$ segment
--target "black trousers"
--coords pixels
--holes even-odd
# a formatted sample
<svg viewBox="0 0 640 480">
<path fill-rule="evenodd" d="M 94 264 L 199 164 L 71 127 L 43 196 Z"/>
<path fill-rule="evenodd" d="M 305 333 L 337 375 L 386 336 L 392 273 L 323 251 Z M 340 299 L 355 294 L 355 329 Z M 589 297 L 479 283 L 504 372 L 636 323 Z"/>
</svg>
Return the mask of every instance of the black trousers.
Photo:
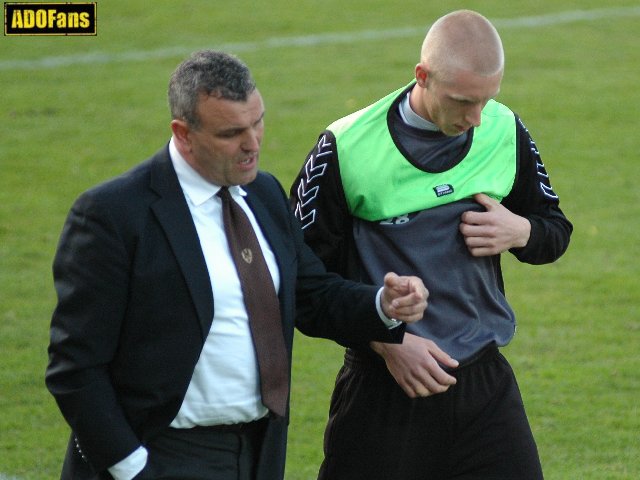
<svg viewBox="0 0 640 480">
<path fill-rule="evenodd" d="M 222 427 L 198 427 L 191 429 L 177 429 L 169 428 L 146 446 L 149 452 L 147 466 L 136 476 L 134 480 L 255 480 L 257 463 L 267 421 L 261 420 L 250 424 Z"/>
<path fill-rule="evenodd" d="M 495 346 L 490 346 L 469 364 L 462 365 L 452 373 L 457 379 L 457 384 L 444 393 L 424 398 L 411 399 L 402 391 L 379 358 L 348 351 L 342 368 L 338 375 L 331 403 L 330 416 L 325 433 L 325 458 L 318 478 L 322 480 L 526 480 L 539 480 L 543 478 L 538 453 L 528 422 L 517 383 L 511 367 Z"/>
</svg>

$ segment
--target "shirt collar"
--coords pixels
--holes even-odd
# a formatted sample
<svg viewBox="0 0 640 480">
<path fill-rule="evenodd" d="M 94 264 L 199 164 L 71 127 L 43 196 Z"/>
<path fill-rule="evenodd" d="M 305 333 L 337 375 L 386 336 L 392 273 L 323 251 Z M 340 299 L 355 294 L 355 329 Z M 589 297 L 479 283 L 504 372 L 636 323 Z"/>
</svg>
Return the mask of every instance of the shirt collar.
<svg viewBox="0 0 640 480">
<path fill-rule="evenodd" d="M 410 97 L 410 91 L 401 102 L 399 108 L 400 114 L 404 122 L 409 126 L 423 130 L 434 131 L 439 131 L 439 128 L 433 123 L 418 115 L 411 107 L 409 99 Z"/>
<path fill-rule="evenodd" d="M 169 151 L 171 160 L 184 194 L 188 197 L 195 206 L 200 206 L 216 194 L 220 190 L 221 186 L 208 181 L 192 168 L 176 148 L 173 136 L 169 143 Z M 229 190 L 232 195 L 246 196 L 247 192 L 239 186 L 229 186 Z"/>
</svg>

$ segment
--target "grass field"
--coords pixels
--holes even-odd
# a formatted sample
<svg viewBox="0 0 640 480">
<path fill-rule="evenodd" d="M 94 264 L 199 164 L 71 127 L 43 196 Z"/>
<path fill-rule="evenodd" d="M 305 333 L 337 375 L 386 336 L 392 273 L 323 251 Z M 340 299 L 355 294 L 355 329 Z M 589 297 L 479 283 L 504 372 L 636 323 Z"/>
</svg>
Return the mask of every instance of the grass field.
<svg viewBox="0 0 640 480">
<path fill-rule="evenodd" d="M 554 265 L 533 267 L 504 258 L 507 293 L 519 317 L 518 335 L 505 351 L 516 371 L 548 479 L 640 479 L 640 187 L 639 135 L 640 7 L 637 1 L 615 0 L 606 8 L 596 0 L 467 1 L 461 2 L 357 0 L 230 2 L 156 0 L 152 2 L 98 1 L 98 35 L 94 37 L 0 37 L 0 287 L 0 480 L 44 480 L 57 478 L 69 431 L 43 384 L 49 319 L 55 303 L 50 267 L 61 226 L 73 199 L 86 188 L 127 169 L 158 150 L 169 138 L 166 86 L 171 71 L 193 49 L 223 48 L 242 57 L 252 69 L 268 108 L 261 167 L 276 174 L 287 189 L 320 130 L 332 120 L 366 104 L 410 80 L 425 30 L 436 17 L 455 8 L 475 8 L 496 22 L 506 47 L 507 69 L 499 99 L 521 115 L 537 143 L 565 212 L 574 223 L 575 231 L 568 253 Z M 297 336 L 295 351 L 293 409 L 286 480 L 313 480 L 321 458 L 322 435 L 333 379 L 341 362 L 342 350 L 331 343 Z"/>
</svg>

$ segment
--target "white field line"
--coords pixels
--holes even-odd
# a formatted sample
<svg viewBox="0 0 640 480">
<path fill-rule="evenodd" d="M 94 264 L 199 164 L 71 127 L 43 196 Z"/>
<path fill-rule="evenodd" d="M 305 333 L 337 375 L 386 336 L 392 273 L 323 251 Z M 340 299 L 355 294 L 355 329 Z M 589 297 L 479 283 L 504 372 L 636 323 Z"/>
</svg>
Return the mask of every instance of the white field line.
<svg viewBox="0 0 640 480">
<path fill-rule="evenodd" d="M 18 477 L 8 475 L 1 473 L 0 474 L 0 480 L 20 480 L 20 478 Z"/>
<path fill-rule="evenodd" d="M 278 48 L 305 47 L 368 41 L 378 41 L 396 38 L 405 38 L 426 33 L 427 27 L 422 26 L 380 30 L 366 30 L 338 33 L 327 33 L 303 36 L 283 37 L 272 37 L 261 41 L 219 44 L 215 46 L 204 46 L 194 47 L 180 46 L 149 50 L 135 50 L 119 53 L 95 52 L 84 54 L 57 56 L 50 56 L 28 60 L 12 59 L 0 60 L 0 71 L 17 70 L 37 70 L 87 64 L 105 64 L 163 59 L 184 56 L 200 48 L 212 48 L 235 53 L 248 52 Z M 589 10 L 575 10 L 541 15 L 492 20 L 497 29 L 526 28 L 533 28 L 552 25 L 558 25 L 582 21 L 594 21 L 608 18 L 640 16 L 640 6 L 636 7 L 618 7 Z"/>
</svg>

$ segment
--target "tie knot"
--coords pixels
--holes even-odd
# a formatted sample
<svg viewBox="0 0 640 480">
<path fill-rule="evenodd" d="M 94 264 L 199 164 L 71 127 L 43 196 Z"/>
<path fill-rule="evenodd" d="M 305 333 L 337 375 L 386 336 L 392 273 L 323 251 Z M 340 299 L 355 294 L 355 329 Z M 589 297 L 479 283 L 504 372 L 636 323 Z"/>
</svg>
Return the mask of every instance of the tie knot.
<svg viewBox="0 0 640 480">
<path fill-rule="evenodd" d="M 219 189 L 216 195 L 220 197 L 223 200 L 227 201 L 231 199 L 231 195 L 228 189 L 228 187 L 224 186 Z"/>
</svg>

